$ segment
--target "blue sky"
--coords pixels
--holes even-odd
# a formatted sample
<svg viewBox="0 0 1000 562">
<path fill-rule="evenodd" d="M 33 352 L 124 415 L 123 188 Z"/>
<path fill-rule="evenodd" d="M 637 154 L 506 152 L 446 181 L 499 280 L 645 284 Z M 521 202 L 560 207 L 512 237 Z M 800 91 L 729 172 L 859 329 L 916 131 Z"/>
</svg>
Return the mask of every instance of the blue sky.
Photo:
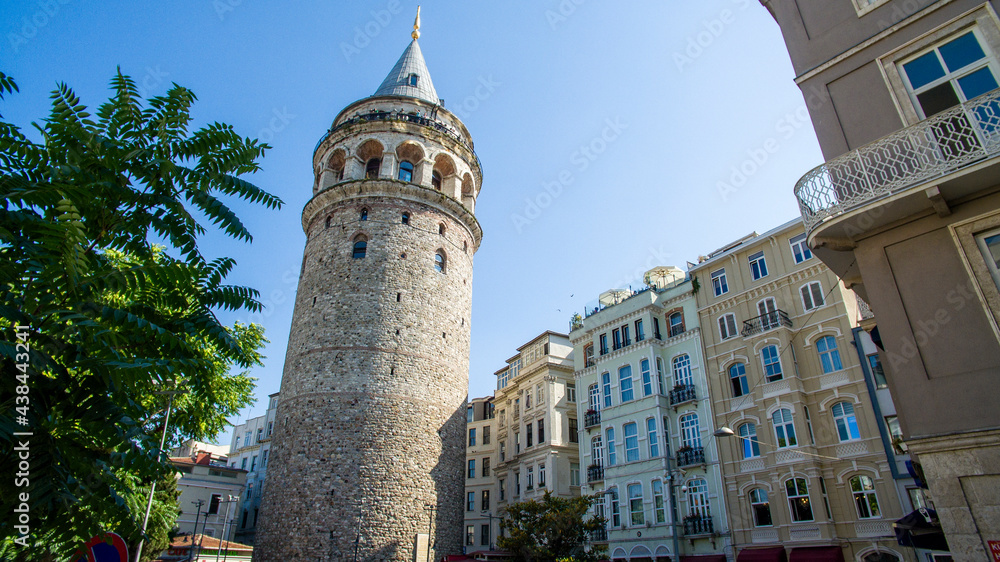
<svg viewBox="0 0 1000 562">
<path fill-rule="evenodd" d="M 752 231 L 763 232 L 798 215 L 792 189 L 799 176 L 823 161 L 777 25 L 757 0 L 707 0 L 699 2 L 564 0 L 485 2 L 423 0 L 420 44 L 438 93 L 469 128 L 483 165 L 484 183 L 476 210 L 485 235 L 475 259 L 470 386 L 471 396 L 489 395 L 495 386 L 494 372 L 524 343 L 544 330 L 567 331 L 569 317 L 608 288 L 642 285 L 642 272 L 656 265 L 680 266 Z M 254 235 L 252 246 L 212 235 L 201 245 L 207 256 L 233 255 L 239 264 L 229 281 L 258 288 L 268 309 L 262 314 L 225 317 L 264 324 L 270 341 L 264 367 L 256 369 L 258 404 L 243 415 L 261 415 L 268 395 L 279 387 L 304 239 L 299 220 L 312 188 L 311 156 L 315 145 L 343 106 L 372 94 L 408 44 L 417 2 L 398 0 L 271 3 L 240 0 L 153 2 L 39 0 L 4 4 L 0 69 L 17 79 L 22 91 L 2 102 L 3 117 L 24 127 L 48 114 L 48 94 L 62 80 L 93 108 L 109 96 L 108 83 L 118 65 L 149 95 L 163 94 L 173 81 L 196 92 L 195 120 L 230 122 L 242 135 L 259 137 L 273 146 L 263 161 L 263 171 L 249 179 L 287 202 L 280 212 L 237 206 Z"/>
</svg>

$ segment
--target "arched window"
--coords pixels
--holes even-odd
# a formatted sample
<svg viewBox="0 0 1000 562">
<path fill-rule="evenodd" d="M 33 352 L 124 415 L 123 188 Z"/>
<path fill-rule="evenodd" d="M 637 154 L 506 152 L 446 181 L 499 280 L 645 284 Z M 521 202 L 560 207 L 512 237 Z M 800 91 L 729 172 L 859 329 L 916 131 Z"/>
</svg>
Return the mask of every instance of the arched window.
<svg viewBox="0 0 1000 562">
<path fill-rule="evenodd" d="M 772 415 L 772 421 L 776 436 L 777 448 L 782 448 L 791 447 L 797 445 L 792 415 L 790 409 L 778 409 Z"/>
<path fill-rule="evenodd" d="M 835 338 L 832 336 L 825 336 L 816 341 L 816 348 L 821 360 L 822 368 L 824 373 L 829 373 L 841 370 L 843 368 L 840 357 Z"/>
<path fill-rule="evenodd" d="M 697 413 L 690 413 L 680 417 L 681 437 L 681 443 L 683 448 L 692 448 L 701 447 L 701 440 L 699 422 Z"/>
<path fill-rule="evenodd" d="M 627 488 L 629 507 L 630 521 L 632 526 L 637 526 L 645 524 L 644 513 L 642 484 L 636 483 L 634 484 L 628 484 Z"/>
<path fill-rule="evenodd" d="M 900 562 L 900 558 L 893 553 L 876 551 L 863 555 L 862 562 Z"/>
<path fill-rule="evenodd" d="M 411 182 L 413 178 L 414 167 L 412 163 L 408 161 L 402 161 L 399 165 L 398 179 L 407 182 Z"/>
<path fill-rule="evenodd" d="M 366 166 L 366 179 L 372 179 L 377 178 L 379 175 L 381 164 L 381 158 L 372 158 L 367 161 Z"/>
<path fill-rule="evenodd" d="M 446 226 L 443 224 L 445 223 L 439 223 L 439 235 L 445 235 L 446 231 Z"/>
<path fill-rule="evenodd" d="M 328 216 L 325 221 L 325 227 L 329 229 L 332 223 L 332 216 Z"/>
<path fill-rule="evenodd" d="M 632 422 L 624 424 L 623 429 L 624 434 L 626 462 L 634 462 L 639 460 L 638 430 L 636 422 Z"/>
<path fill-rule="evenodd" d="M 761 351 L 761 358 L 766 377 L 767 382 L 772 382 L 782 380 L 783 376 L 778 349 L 776 345 L 767 345 Z"/>
<path fill-rule="evenodd" d="M 676 357 L 672 360 L 672 372 L 675 387 L 680 386 L 687 386 L 692 384 L 691 360 L 687 354 L 683 354 Z"/>
<path fill-rule="evenodd" d="M 766 526 L 773 526 L 770 508 L 768 494 L 766 490 L 758 488 L 751 491 L 749 495 L 751 510 L 755 526 L 759 527 Z"/>
<path fill-rule="evenodd" d="M 865 475 L 859 475 L 850 479 L 850 485 L 854 501 L 860 519 L 878 518 L 881 517 L 877 497 L 872 479 Z"/>
<path fill-rule="evenodd" d="M 607 466 L 614 466 L 617 462 L 615 444 L 615 432 L 613 427 L 609 427 L 606 431 L 607 441 L 606 439 L 608 459 Z"/>
<path fill-rule="evenodd" d="M 741 443 L 741 447 L 743 459 L 748 459 L 760 456 L 759 442 L 757 437 L 756 426 L 752 421 L 739 426 L 738 431 L 739 438 Z"/>
<path fill-rule="evenodd" d="M 436 170 L 432 172 L 432 187 L 440 192 L 442 188 L 442 177 L 440 173 Z"/>
<path fill-rule="evenodd" d="M 446 258 L 443 252 L 439 250 L 435 255 L 434 260 L 434 266 L 436 271 L 440 273 L 446 273 Z"/>
<path fill-rule="evenodd" d="M 362 236 L 358 236 L 360 237 L 356 238 L 353 247 L 353 252 L 352 257 L 355 259 L 361 259 L 366 257 L 367 244 L 367 240 Z"/>
<path fill-rule="evenodd" d="M 408 78 L 408 82 L 410 86 L 415 87 L 418 85 L 418 75 L 416 74 L 410 74 Z"/>
<path fill-rule="evenodd" d="M 610 505 L 609 511 L 611 512 L 611 523 L 613 528 L 621 527 L 621 522 L 618 491 L 617 487 L 612 487 L 607 493 Z"/>
<path fill-rule="evenodd" d="M 729 367 L 728 371 L 731 382 L 733 397 L 739 397 L 749 393 L 749 389 L 746 374 L 745 365 L 742 363 L 735 363 Z"/>
<path fill-rule="evenodd" d="M 634 397 L 632 376 L 630 365 L 625 365 L 619 369 L 619 377 L 620 395 L 621 403 L 632 401 Z"/>
<path fill-rule="evenodd" d="M 647 433 L 647 439 L 649 450 L 649 458 L 655 458 L 660 456 L 659 448 L 656 418 L 651 417 L 646 419 Z"/>
<path fill-rule="evenodd" d="M 687 485 L 688 489 L 687 495 L 688 503 L 688 509 L 690 514 L 705 517 L 711 516 L 708 498 L 708 490 L 707 483 L 704 479 L 698 478 L 689 481 Z"/>
<path fill-rule="evenodd" d="M 840 442 L 858 439 L 860 438 L 860 434 L 855 415 L 853 405 L 848 402 L 838 402 L 832 406 L 832 412 L 837 429 Z"/>
<path fill-rule="evenodd" d="M 359 221 L 367 221 L 368 219 L 368 209 L 364 208 L 363 208 L 360 213 Z"/>
<path fill-rule="evenodd" d="M 463 252 L 467 253 L 468 251 L 468 241 L 463 241 Z"/>
<path fill-rule="evenodd" d="M 649 360 L 644 358 L 640 361 L 640 366 L 643 389 L 644 396 L 649 396 L 653 394 L 653 387 L 650 369 L 650 365 Z"/>
<path fill-rule="evenodd" d="M 684 332 L 683 314 L 680 312 L 675 312 L 669 316 L 669 338 L 680 334 Z"/>
<path fill-rule="evenodd" d="M 604 407 L 607 408 L 612 406 L 611 381 L 611 376 L 609 372 L 602 373 L 602 392 L 604 400 Z"/>
<path fill-rule="evenodd" d="M 401 220 L 402 224 L 409 224 L 410 220 L 410 213 L 406 212 L 402 212 Z"/>
<path fill-rule="evenodd" d="M 601 435 L 597 435 L 591 439 L 591 456 L 592 464 L 598 466 L 603 466 L 604 462 L 603 455 L 604 457 L 602 439 Z"/>
</svg>

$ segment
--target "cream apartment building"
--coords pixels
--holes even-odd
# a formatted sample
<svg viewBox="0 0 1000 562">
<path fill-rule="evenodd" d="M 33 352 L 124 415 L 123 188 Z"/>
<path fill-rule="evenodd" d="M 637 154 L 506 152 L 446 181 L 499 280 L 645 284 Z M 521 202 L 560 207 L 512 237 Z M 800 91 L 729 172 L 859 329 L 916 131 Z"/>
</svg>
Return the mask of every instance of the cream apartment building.
<svg viewBox="0 0 1000 562">
<path fill-rule="evenodd" d="M 494 550 L 499 524 L 496 508 L 496 487 L 495 469 L 497 460 L 497 427 L 493 396 L 471 399 L 467 407 L 466 461 L 465 476 L 466 480 L 464 548 L 467 554 L 482 551 Z"/>
<path fill-rule="evenodd" d="M 541 498 L 546 491 L 560 497 L 580 496 L 581 472 L 578 447 L 579 429 L 577 406 L 578 394 L 573 374 L 573 349 L 567 335 L 547 330 L 519 348 L 517 354 L 509 359 L 506 366 L 496 372 L 498 382 L 493 401 L 496 412 L 497 436 L 497 459 L 495 475 L 497 497 L 494 513 L 511 503 Z"/>
<path fill-rule="evenodd" d="M 271 438 L 274 427 L 274 420 L 278 405 L 279 393 L 269 395 L 268 409 L 264 415 L 249 419 L 245 422 L 234 427 L 233 436 L 229 454 L 229 466 L 247 471 L 246 483 L 240 510 L 233 514 L 233 523 L 235 530 L 235 541 L 252 546 L 255 541 L 261 500 L 266 480 L 266 472 L 270 450 Z"/>
<path fill-rule="evenodd" d="M 646 273 L 647 288 L 637 292 L 613 290 L 600 295 L 599 304 L 575 319 L 570 338 L 574 347 L 575 380 L 581 396 L 577 409 L 581 424 L 581 464 L 586 467 L 587 493 L 602 497 L 593 511 L 607 520 L 607 531 L 593 534 L 593 542 L 606 542 L 611 560 L 682 560 L 694 562 L 725 562 L 728 542 L 726 506 L 716 444 L 712 434 L 714 427 L 702 341 L 703 336 L 694 295 L 697 285 L 676 267 L 658 267 Z"/>
<path fill-rule="evenodd" d="M 852 345 L 859 314 L 856 296 L 807 248 L 802 220 L 793 220 L 761 235 L 752 234 L 712 253 L 688 272 L 697 285 L 697 310 L 703 330 L 706 360 L 705 372 L 710 384 L 716 429 L 730 428 L 735 435 L 717 438 L 725 476 L 725 495 L 732 527 L 733 554 L 737 561 L 817 560 L 862 562 L 914 560 L 913 550 L 897 546 L 891 524 L 903 514 L 880 436 L 880 419 L 875 417 L 859 358 Z"/>
</svg>

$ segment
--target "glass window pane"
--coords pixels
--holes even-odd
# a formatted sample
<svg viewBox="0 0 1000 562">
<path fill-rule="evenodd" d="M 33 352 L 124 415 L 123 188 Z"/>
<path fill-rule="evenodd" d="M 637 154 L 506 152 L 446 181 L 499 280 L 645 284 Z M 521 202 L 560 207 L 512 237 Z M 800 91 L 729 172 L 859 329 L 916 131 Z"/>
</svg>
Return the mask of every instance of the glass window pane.
<svg viewBox="0 0 1000 562">
<path fill-rule="evenodd" d="M 953 72 L 962 68 L 976 61 L 984 58 L 985 54 L 974 34 L 970 32 L 944 45 L 939 48 L 942 57 L 949 71 Z"/>
<path fill-rule="evenodd" d="M 946 110 L 959 104 L 960 101 L 950 81 L 946 82 L 917 95 L 918 101 L 926 116 L 926 118 Z"/>
<path fill-rule="evenodd" d="M 945 72 L 940 63 L 935 52 L 932 51 L 910 62 L 903 65 L 904 69 L 913 89 L 918 89 L 927 84 L 944 76 Z"/>
<path fill-rule="evenodd" d="M 989 67 L 985 67 L 958 79 L 959 85 L 967 101 L 997 88 L 998 84 Z"/>
</svg>

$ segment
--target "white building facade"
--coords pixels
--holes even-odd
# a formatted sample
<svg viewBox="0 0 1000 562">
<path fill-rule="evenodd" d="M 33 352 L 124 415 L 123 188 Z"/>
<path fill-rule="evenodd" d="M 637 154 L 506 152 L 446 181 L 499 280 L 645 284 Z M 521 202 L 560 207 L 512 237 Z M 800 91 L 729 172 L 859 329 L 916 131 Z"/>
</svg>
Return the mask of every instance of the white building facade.
<svg viewBox="0 0 1000 562">
<path fill-rule="evenodd" d="M 230 447 L 229 466 L 247 471 L 246 487 L 243 492 L 241 509 L 234 515 L 235 541 L 250 545 L 254 544 L 261 498 L 265 484 L 266 471 L 279 393 L 269 395 L 268 409 L 265 415 L 253 418 L 234 427 L 233 440 Z"/>
</svg>

